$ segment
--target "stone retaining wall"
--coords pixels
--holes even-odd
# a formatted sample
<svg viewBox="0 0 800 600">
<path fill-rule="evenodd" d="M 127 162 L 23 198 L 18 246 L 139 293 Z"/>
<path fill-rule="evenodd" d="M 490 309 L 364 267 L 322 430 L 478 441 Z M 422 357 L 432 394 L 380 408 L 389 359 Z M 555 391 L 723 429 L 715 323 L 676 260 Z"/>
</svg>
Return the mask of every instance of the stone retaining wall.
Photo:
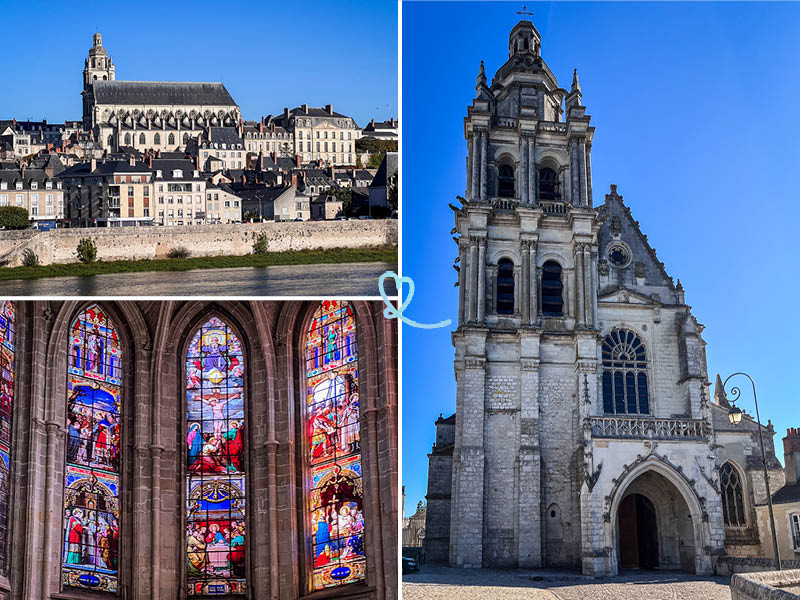
<svg viewBox="0 0 800 600">
<path fill-rule="evenodd" d="M 764 572 L 759 573 L 737 574 L 731 578 L 731 600 L 800 600 L 800 569 L 791 570 Z"/>
<path fill-rule="evenodd" d="M 161 227 L 99 228 L 58 229 L 50 231 L 25 230 L 0 232 L 0 265 L 17 266 L 21 264 L 23 252 L 29 248 L 37 255 L 41 265 L 77 262 L 76 249 L 80 238 L 90 237 L 97 246 L 99 260 L 128 260 L 165 258 L 171 249 L 181 247 L 187 248 L 193 256 L 244 255 L 251 253 L 254 240 L 262 232 L 267 234 L 269 251 L 306 250 L 310 249 L 357 248 L 398 244 L 397 219 L 384 220 L 313 221 L 297 222 Z"/>
<path fill-rule="evenodd" d="M 717 575 L 729 577 L 737 573 L 752 573 L 769 571 L 774 570 L 774 560 L 769 558 L 722 556 L 716 559 L 715 566 L 715 572 Z M 784 560 L 781 561 L 783 569 L 800 569 L 800 561 L 796 560 Z"/>
</svg>

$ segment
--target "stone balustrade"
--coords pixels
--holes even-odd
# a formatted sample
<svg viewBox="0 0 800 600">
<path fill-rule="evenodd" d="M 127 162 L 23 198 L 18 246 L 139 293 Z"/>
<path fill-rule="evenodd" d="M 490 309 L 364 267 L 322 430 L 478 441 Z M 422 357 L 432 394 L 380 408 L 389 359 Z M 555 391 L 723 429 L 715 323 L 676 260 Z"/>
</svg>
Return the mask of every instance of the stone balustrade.
<svg viewBox="0 0 800 600">
<path fill-rule="evenodd" d="M 566 202 L 557 201 L 539 200 L 538 205 L 546 215 L 563 215 L 565 216 L 569 214 L 569 206 Z"/>
<path fill-rule="evenodd" d="M 512 128 L 516 128 L 517 124 L 517 119 L 509 117 L 497 117 L 495 120 L 495 125 L 498 127 Z"/>
<path fill-rule="evenodd" d="M 638 439 L 676 440 L 683 439 L 706 440 L 710 434 L 710 428 L 706 420 L 700 419 L 681 419 L 626 416 L 598 416 L 590 417 L 590 425 L 593 438 Z"/>
</svg>

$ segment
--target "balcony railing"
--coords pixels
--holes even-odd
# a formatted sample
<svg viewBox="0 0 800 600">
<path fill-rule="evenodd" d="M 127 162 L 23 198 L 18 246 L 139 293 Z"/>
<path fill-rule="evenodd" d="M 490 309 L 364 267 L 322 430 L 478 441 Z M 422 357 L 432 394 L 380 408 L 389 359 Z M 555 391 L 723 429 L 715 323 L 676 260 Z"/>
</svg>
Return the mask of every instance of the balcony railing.
<svg viewBox="0 0 800 600">
<path fill-rule="evenodd" d="M 592 437 L 597 438 L 640 439 L 652 438 L 660 440 L 687 439 L 706 440 L 710 434 L 710 429 L 706 420 L 700 419 L 675 419 L 648 417 L 622 416 L 604 416 L 600 417 L 590 417 Z"/>
<path fill-rule="evenodd" d="M 507 198 L 500 197 L 492 199 L 492 206 L 495 211 L 514 211 L 519 204 L 519 201 L 513 198 Z"/>
<path fill-rule="evenodd" d="M 544 213 L 548 215 L 567 215 L 569 212 L 569 205 L 565 202 L 550 200 L 544 200 L 540 199 L 538 203 L 539 207 L 541 207 Z"/>
<path fill-rule="evenodd" d="M 547 131 L 561 133 L 566 133 L 567 129 L 566 123 L 556 122 L 547 122 L 539 121 L 538 127 L 540 131 Z"/>
<path fill-rule="evenodd" d="M 498 127 L 512 128 L 516 128 L 517 124 L 517 119 L 509 117 L 496 117 L 495 121 L 495 125 Z"/>
</svg>

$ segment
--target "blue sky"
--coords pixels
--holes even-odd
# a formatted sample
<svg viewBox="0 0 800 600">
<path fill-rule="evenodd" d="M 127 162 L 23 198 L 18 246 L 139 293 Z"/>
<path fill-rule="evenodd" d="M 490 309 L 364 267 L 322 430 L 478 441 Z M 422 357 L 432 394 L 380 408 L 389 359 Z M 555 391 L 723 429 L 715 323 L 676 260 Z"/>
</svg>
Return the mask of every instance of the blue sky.
<svg viewBox="0 0 800 600">
<path fill-rule="evenodd" d="M 362 128 L 372 117 L 382 120 L 397 116 L 397 4 L 391 0 L 361 0 L 286 2 L 156 2 L 15 2 L 0 0 L 0 19 L 4 24 L 3 92 L 0 96 L 0 119 L 61 121 L 81 118 L 82 69 L 95 31 L 99 30 L 115 64 L 118 80 L 193 81 L 222 81 L 248 120 L 306 103 L 313 106 L 333 105 L 335 110 L 353 117 Z"/>
<path fill-rule="evenodd" d="M 781 440 L 789 426 L 800 426 L 797 398 L 798 368 L 794 353 L 798 330 L 797 225 L 800 212 L 796 174 L 800 172 L 800 121 L 794 116 L 800 91 L 800 3 L 587 3 L 528 3 L 542 38 L 542 56 L 563 87 L 569 88 L 573 68 L 578 68 L 586 107 L 596 129 L 591 157 L 595 206 L 614 182 L 671 276 L 681 279 L 696 318 L 705 325 L 709 376 L 746 370 L 756 381 L 762 418 L 775 424 L 778 456 L 783 461 Z M 403 274 L 415 278 L 416 294 L 405 314 L 423 323 L 457 317 L 456 273 L 451 267 L 458 252 L 449 232 L 455 223 L 447 203 L 464 194 L 466 145 L 462 121 L 472 100 L 480 60 L 484 59 L 488 78 L 507 60 L 508 35 L 523 3 L 404 2 L 403 9 Z M 403 327 L 403 477 L 408 515 L 426 492 L 427 460 L 438 414 L 450 415 L 456 407 L 450 329 L 420 330 Z M 754 413 L 749 384 L 745 379 L 741 407 Z"/>
</svg>

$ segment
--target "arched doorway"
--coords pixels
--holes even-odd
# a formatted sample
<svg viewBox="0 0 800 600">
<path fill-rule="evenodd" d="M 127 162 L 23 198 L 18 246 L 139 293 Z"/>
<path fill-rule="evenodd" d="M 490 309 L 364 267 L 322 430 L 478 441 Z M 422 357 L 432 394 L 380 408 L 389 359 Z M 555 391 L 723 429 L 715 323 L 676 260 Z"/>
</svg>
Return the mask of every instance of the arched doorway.
<svg viewBox="0 0 800 600">
<path fill-rule="evenodd" d="M 619 568 L 660 569 L 678 569 L 694 573 L 696 569 L 696 527 L 703 524 L 694 522 L 693 514 L 698 511 L 691 511 L 683 495 L 672 481 L 656 470 L 647 470 L 636 477 L 625 489 L 615 514 L 616 552 Z"/>
<path fill-rule="evenodd" d="M 620 568 L 625 569 L 635 568 L 646 569 L 653 569 L 659 567 L 657 521 L 655 508 L 650 500 L 642 494 L 634 493 L 625 497 L 620 505 L 619 512 L 619 534 Z"/>
</svg>

